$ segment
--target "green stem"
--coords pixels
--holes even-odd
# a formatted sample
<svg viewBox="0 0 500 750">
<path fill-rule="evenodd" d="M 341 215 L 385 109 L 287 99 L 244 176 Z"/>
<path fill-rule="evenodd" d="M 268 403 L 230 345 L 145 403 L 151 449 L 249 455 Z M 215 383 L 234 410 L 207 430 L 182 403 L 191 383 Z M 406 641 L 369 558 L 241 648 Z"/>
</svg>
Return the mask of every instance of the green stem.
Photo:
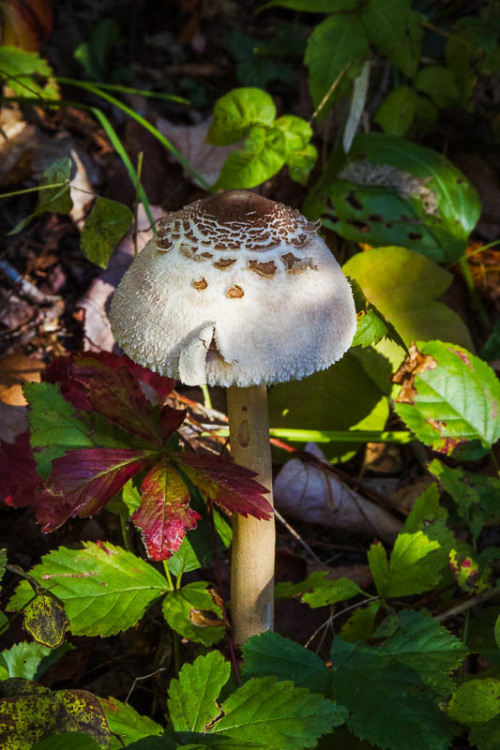
<svg viewBox="0 0 500 750">
<path fill-rule="evenodd" d="M 57 183 L 24 189 L 13 191 L 8 193 L 0 194 L 0 199 L 8 198 L 25 194 L 62 187 L 65 187 L 70 184 L 67 180 L 61 183 Z"/>
<path fill-rule="evenodd" d="M 170 592 L 175 590 L 175 588 L 171 574 L 169 570 L 167 561 L 165 560 L 164 559 L 163 564 L 164 571 L 169 587 Z"/>
</svg>

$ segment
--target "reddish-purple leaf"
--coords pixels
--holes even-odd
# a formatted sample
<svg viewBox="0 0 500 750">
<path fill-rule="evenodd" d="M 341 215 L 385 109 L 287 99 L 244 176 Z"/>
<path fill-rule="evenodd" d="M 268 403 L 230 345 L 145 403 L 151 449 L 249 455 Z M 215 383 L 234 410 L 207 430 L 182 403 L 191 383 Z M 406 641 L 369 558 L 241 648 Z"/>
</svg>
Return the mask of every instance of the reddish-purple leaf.
<svg viewBox="0 0 500 750">
<path fill-rule="evenodd" d="M 45 531 L 51 531 L 58 527 L 71 516 L 87 517 L 93 515 L 113 498 L 126 482 L 150 463 L 152 457 L 149 451 L 131 449 L 89 448 L 70 451 L 64 456 L 53 461 L 52 470 L 46 485 L 47 492 L 41 493 L 34 501 L 35 512 Z"/>
<path fill-rule="evenodd" d="M 178 550 L 187 531 L 196 527 L 197 521 L 201 516 L 189 507 L 190 497 L 189 491 L 176 469 L 167 457 L 163 459 L 154 465 L 145 478 L 141 486 L 142 501 L 140 507 L 132 516 L 132 520 L 141 530 L 142 537 L 149 557 L 154 560 L 165 560 Z"/>
<path fill-rule="evenodd" d="M 47 366 L 42 375 L 42 381 L 59 385 L 61 393 L 65 399 L 71 403 L 75 409 L 89 412 L 92 408 L 85 385 L 77 381 L 71 377 L 71 366 L 75 355 L 57 357 Z"/>
<path fill-rule="evenodd" d="M 167 405 L 165 405 L 162 409 L 160 416 L 160 430 L 163 441 L 166 442 L 175 431 L 180 427 L 186 416 L 188 410 L 177 410 Z"/>
<path fill-rule="evenodd" d="M 69 370 L 71 378 L 87 387 L 89 400 L 93 408 L 100 414 L 120 427 L 153 443 L 157 443 L 159 439 L 159 432 L 153 418 L 152 413 L 138 381 L 123 362 L 117 366 L 116 359 L 113 360 L 113 370 L 108 366 L 109 359 L 116 356 L 106 352 L 106 356 L 89 353 L 75 356 Z"/>
<path fill-rule="evenodd" d="M 156 373 L 136 363 L 126 355 L 123 356 L 124 363 L 134 376 L 138 378 L 143 383 L 151 387 L 156 391 L 161 402 L 169 395 L 175 386 L 176 382 L 175 380 Z"/>
<path fill-rule="evenodd" d="M 36 470 L 36 465 L 29 440 L 29 432 L 19 434 L 14 443 L 2 443 L 0 450 L 0 499 L 10 506 L 18 508 L 32 504 L 36 492 L 42 488 L 42 480 Z"/>
<path fill-rule="evenodd" d="M 229 513 L 237 512 L 245 517 L 249 515 L 259 519 L 267 520 L 271 518 L 273 512 L 272 505 L 262 496 L 269 491 L 254 479 L 255 473 L 234 463 L 228 458 L 209 455 L 202 455 L 183 453 L 174 453 L 171 457 L 192 483 L 196 486 L 212 501 Z"/>
</svg>

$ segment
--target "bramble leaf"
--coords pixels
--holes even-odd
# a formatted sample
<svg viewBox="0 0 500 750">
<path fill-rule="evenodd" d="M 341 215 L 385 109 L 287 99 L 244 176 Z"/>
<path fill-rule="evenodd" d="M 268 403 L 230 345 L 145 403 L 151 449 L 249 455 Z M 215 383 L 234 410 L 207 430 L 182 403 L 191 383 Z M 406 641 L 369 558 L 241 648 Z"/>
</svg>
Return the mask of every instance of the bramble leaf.
<svg viewBox="0 0 500 750">
<path fill-rule="evenodd" d="M 190 495 L 188 488 L 173 463 L 166 457 L 162 457 L 150 470 L 142 483 L 141 490 L 142 499 L 139 509 L 135 511 L 131 518 L 135 525 L 141 529 L 141 533 L 149 558 L 156 560 L 164 560 L 179 549 L 186 531 L 195 528 L 199 514 L 189 507 Z"/>
<path fill-rule="evenodd" d="M 112 635 L 135 625 L 149 604 L 169 590 L 165 578 L 150 565 L 127 551 L 109 544 L 86 542 L 82 549 L 76 550 L 62 547 L 44 556 L 41 563 L 30 570 L 30 575 L 63 602 L 69 619 L 71 632 L 76 635 Z M 18 611 L 34 597 L 29 583 L 22 581 L 8 605 L 8 611 Z"/>
<path fill-rule="evenodd" d="M 411 347 L 409 356 L 393 380 L 403 386 L 396 400 L 395 407 L 397 413 L 423 443 L 446 455 L 452 454 L 456 457 L 476 457 L 487 452 L 500 437 L 500 385 L 492 369 L 483 361 L 462 347 L 440 341 L 419 342 Z"/>
<path fill-rule="evenodd" d="M 252 87 L 236 88 L 218 99 L 214 106 L 213 115 L 213 121 L 206 139 L 207 143 L 223 146 L 235 143 L 247 137 L 252 127 L 256 125 L 271 126 L 276 116 L 276 108 L 272 97 L 266 92 L 260 89 Z"/>
<path fill-rule="evenodd" d="M 470 680 L 458 686 L 454 692 L 447 706 L 446 711 L 449 717 L 463 724 L 472 725 L 481 722 L 486 722 L 500 716 L 500 680 L 484 677 Z"/>
<path fill-rule="evenodd" d="M 217 595 L 206 581 L 197 581 L 186 585 L 179 589 L 168 593 L 163 600 L 162 608 L 165 619 L 172 629 L 179 633 L 183 637 L 210 647 L 222 638 L 225 632 L 221 608 L 217 601 Z"/>
<path fill-rule="evenodd" d="M 387 338 L 406 351 L 406 346 L 403 340 L 395 328 L 373 304 L 368 301 L 359 283 L 355 279 L 350 279 L 350 282 L 356 306 L 357 327 L 352 346 L 358 345 L 364 347 L 375 345 L 383 338 Z"/>
<path fill-rule="evenodd" d="M 301 582 L 295 584 L 287 583 L 280 583 L 275 586 L 275 597 L 280 598 L 291 597 L 300 594 L 301 600 L 313 608 L 337 603 L 346 600 L 363 593 L 357 584 L 353 581 L 347 578 L 339 578 L 335 579 L 329 578 L 329 571 L 315 571 L 309 575 L 307 579 Z"/>
<path fill-rule="evenodd" d="M 172 460 L 183 474 L 187 476 L 188 480 L 202 492 L 211 502 L 215 502 L 221 509 L 230 514 L 236 512 L 246 517 L 252 516 L 258 519 L 269 520 L 272 514 L 272 507 L 263 496 L 269 491 L 255 480 L 255 473 L 236 464 L 226 458 L 212 455 L 202 455 L 183 453 L 171 453 Z"/>
<path fill-rule="evenodd" d="M 110 745 L 110 750 L 120 750 L 124 746 L 122 743 L 126 746 L 139 739 L 153 735 L 163 735 L 164 728 L 148 717 L 140 714 L 128 703 L 123 703 L 112 697 L 107 699 L 99 698 L 100 703 L 105 713 L 110 732 L 112 733 Z"/>
<path fill-rule="evenodd" d="M 420 61 L 423 32 L 419 13 L 411 9 L 411 0 L 370 0 L 363 9 L 362 16 L 364 28 L 370 40 L 379 52 L 387 56 L 395 66 L 410 78 L 415 74 Z"/>
<path fill-rule="evenodd" d="M 4 650 L 0 654 L 0 681 L 9 678 L 24 678 L 32 680 L 39 676 L 38 672 L 42 663 L 51 653 L 52 649 L 45 645 L 38 643 L 34 643 L 20 642 Z"/>
<path fill-rule="evenodd" d="M 274 126 L 253 125 L 249 131 L 244 142 L 243 148 L 236 150 L 229 154 L 223 165 L 219 176 L 213 189 L 251 188 L 262 183 L 278 172 L 286 162 L 286 142 L 283 132 Z"/>
<path fill-rule="evenodd" d="M 54 78 L 52 69 L 47 61 L 34 52 L 23 50 L 15 46 L 1 46 L 0 51 L 0 67 L 2 82 L 7 85 L 18 96 L 32 98 L 36 103 L 38 99 L 60 99 L 58 86 Z"/>
</svg>

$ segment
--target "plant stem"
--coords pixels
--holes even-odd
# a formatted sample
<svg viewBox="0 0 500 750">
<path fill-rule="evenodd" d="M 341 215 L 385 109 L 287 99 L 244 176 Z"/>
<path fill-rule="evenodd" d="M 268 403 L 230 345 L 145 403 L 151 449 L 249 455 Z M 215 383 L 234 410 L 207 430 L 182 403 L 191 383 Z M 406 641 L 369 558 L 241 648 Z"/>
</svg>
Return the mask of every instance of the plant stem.
<svg viewBox="0 0 500 750">
<path fill-rule="evenodd" d="M 231 572 L 231 613 L 235 645 L 243 645 L 251 636 L 273 629 L 274 595 L 275 524 L 274 518 L 269 521 L 258 520 L 252 517 L 245 518 L 236 513 L 233 518 L 233 538 Z M 236 463 L 257 473 L 257 480 L 271 492 L 265 497 L 272 505 L 272 473 L 267 400 L 267 390 L 265 386 L 252 386 L 245 388 L 232 387 L 228 389 L 228 410 L 231 451 Z"/>
</svg>

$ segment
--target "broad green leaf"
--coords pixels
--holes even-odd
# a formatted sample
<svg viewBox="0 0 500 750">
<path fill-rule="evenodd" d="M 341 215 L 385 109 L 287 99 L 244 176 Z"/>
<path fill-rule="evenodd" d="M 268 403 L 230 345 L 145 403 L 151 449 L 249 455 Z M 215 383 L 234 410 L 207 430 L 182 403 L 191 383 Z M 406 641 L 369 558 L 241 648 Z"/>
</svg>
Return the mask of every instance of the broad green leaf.
<svg viewBox="0 0 500 750">
<path fill-rule="evenodd" d="M 165 618 L 170 627 L 185 638 L 202 644 L 208 647 L 220 640 L 224 636 L 225 630 L 222 615 L 222 611 L 213 588 L 205 581 L 189 583 L 181 588 L 167 593 L 162 604 L 162 610 Z"/>
<path fill-rule="evenodd" d="M 93 445 L 87 416 L 81 413 L 77 414 L 72 406 L 61 394 L 57 386 L 50 383 L 25 383 L 23 390 L 29 405 L 30 441 L 33 448 L 38 449 L 34 454 L 37 462 L 37 468 L 43 478 L 47 478 L 53 460 L 64 455 L 69 449 L 89 447 Z"/>
<path fill-rule="evenodd" d="M 449 68 L 442 66 L 427 66 L 420 70 L 415 82 L 415 86 L 417 90 L 428 95 L 431 98 L 438 108 L 442 109 L 460 104 L 460 91 L 455 82 L 455 77 L 453 71 Z"/>
<path fill-rule="evenodd" d="M 321 114 L 324 115 L 334 102 L 346 94 L 350 89 L 355 78 L 360 74 L 362 65 L 369 54 L 369 41 L 359 13 L 340 13 L 336 15 L 332 15 L 315 27 L 308 40 L 304 61 L 309 69 L 309 86 L 314 105 L 317 109 L 322 103 Z"/>
<path fill-rule="evenodd" d="M 383 338 L 388 338 L 403 349 L 406 349 L 406 345 L 399 334 L 394 327 L 382 314 L 374 305 L 367 300 L 360 285 L 354 279 L 350 279 L 350 282 L 356 306 L 357 322 L 357 327 L 352 346 L 360 346 L 365 347 L 377 344 Z"/>
<path fill-rule="evenodd" d="M 494 372 L 485 362 L 461 347 L 440 341 L 417 342 L 411 357 L 411 364 L 406 375 L 396 381 L 404 385 L 396 401 L 395 408 L 398 414 L 422 442 L 447 455 L 453 453 L 457 456 L 457 448 L 464 457 L 466 451 L 480 449 L 487 451 L 500 437 L 500 384 Z"/>
<path fill-rule="evenodd" d="M 230 153 L 223 165 L 219 176 L 213 189 L 251 188 L 262 183 L 278 172 L 285 163 L 286 155 L 286 142 L 282 131 L 275 127 L 266 127 L 258 125 L 253 125 L 250 130 L 245 140 L 243 148 Z"/>
<path fill-rule="evenodd" d="M 230 677 L 230 665 L 219 652 L 213 651 L 205 656 L 200 656 L 191 664 L 184 664 L 179 673 L 178 678 L 171 681 L 169 687 L 167 704 L 171 723 L 174 729 L 179 732 L 204 732 L 207 724 L 217 717 L 219 712 L 217 701 L 220 692 Z"/>
<path fill-rule="evenodd" d="M 98 196 L 83 228 L 80 238 L 80 246 L 87 259 L 105 269 L 111 254 L 122 238 L 130 228 L 133 218 L 132 212 L 125 204 Z"/>
<path fill-rule="evenodd" d="M 70 690 L 52 691 L 27 679 L 6 679 L 0 686 L 0 745 L 3 750 L 30 750 L 34 744 L 57 733 L 70 732 L 80 732 L 86 734 L 96 740 L 100 748 L 109 748 L 109 732 L 104 714 L 97 698 L 90 693 L 82 690 L 74 691 Z"/>
<path fill-rule="evenodd" d="M 396 329 L 408 347 L 412 341 L 438 338 L 472 348 L 473 344 L 466 326 L 457 314 L 437 299 L 444 293 L 451 283 L 453 275 L 421 255 L 401 247 L 389 247 L 370 250 L 353 256 L 343 267 L 343 272 L 358 282 L 367 298 Z M 393 342 L 383 339 L 376 348 L 390 359 L 394 366 L 399 366 L 403 356 L 403 350 Z"/>
<path fill-rule="evenodd" d="M 275 598 L 289 598 L 300 594 L 302 601 L 308 603 L 312 608 L 336 603 L 364 593 L 354 581 L 346 578 L 339 578 L 335 579 L 329 578 L 329 571 L 315 571 L 308 576 L 304 581 L 294 584 L 285 582 L 276 584 L 275 589 Z"/>
<path fill-rule="evenodd" d="M 366 371 L 361 360 L 350 351 L 338 362 L 327 370 L 319 372 L 300 382 L 281 383 L 273 387 L 269 395 L 270 424 L 274 428 L 296 428 L 318 430 L 383 429 L 388 415 L 387 401 L 385 397 L 390 391 L 389 381 L 391 369 L 388 362 L 382 364 L 382 377 L 376 383 Z M 331 443 L 326 449 L 327 456 L 340 455 L 352 449 L 353 445 Z M 379 355 L 375 355 L 375 359 L 384 359 Z M 375 364 L 371 360 L 371 365 L 375 371 Z"/>
<path fill-rule="evenodd" d="M 458 687 L 451 697 L 446 709 L 447 714 L 454 720 L 467 725 L 473 725 L 479 722 L 486 722 L 496 717 L 500 717 L 500 680 L 492 678 L 483 677 L 469 680 Z"/>
<path fill-rule="evenodd" d="M 330 672 L 321 658 L 315 653 L 295 642 L 276 633 L 266 632 L 250 638 L 242 648 L 243 656 L 243 673 L 246 679 L 253 677 L 273 676 L 280 680 L 288 680 L 292 682 L 298 687 L 306 687 L 312 692 L 330 696 Z"/>
<path fill-rule="evenodd" d="M 63 732 L 38 742 L 32 746 L 31 750 L 67 750 L 71 747 L 71 750 L 101 750 L 102 746 L 88 735 L 80 732 Z"/>
<path fill-rule="evenodd" d="M 100 702 L 106 716 L 107 721 L 111 734 L 110 750 L 121 750 L 122 747 L 127 746 L 132 742 L 153 735 L 161 735 L 164 731 L 163 727 L 158 724 L 150 718 L 139 714 L 131 705 L 121 702 L 114 698 L 99 698 Z"/>
<path fill-rule="evenodd" d="M 313 135 L 313 131 L 311 126 L 307 121 L 300 117 L 293 115 L 286 115 L 279 118 L 273 123 L 273 127 L 276 128 L 282 132 L 285 140 L 285 148 L 287 157 L 295 151 L 300 151 L 308 145 Z"/>
<path fill-rule="evenodd" d="M 291 179 L 303 185 L 306 185 L 309 175 L 317 160 L 318 155 L 316 147 L 309 143 L 304 149 L 288 155 L 286 163 L 290 174 Z"/>
<path fill-rule="evenodd" d="M 423 33 L 419 14 L 411 9 L 411 0 L 369 0 L 362 12 L 362 19 L 364 28 L 370 40 L 380 53 L 387 56 L 395 66 L 410 78 L 415 75 L 420 59 Z"/>
<path fill-rule="evenodd" d="M 12 46 L 0 46 L 0 76 L 2 83 L 6 85 L 18 96 L 25 98 L 32 98 L 34 102 L 48 100 L 59 99 L 59 90 L 51 67 L 47 61 L 34 52 L 28 51 Z"/>
<path fill-rule="evenodd" d="M 322 177 L 304 205 L 304 213 L 313 220 L 324 212 L 326 225 L 346 238 L 376 246 L 390 245 L 409 247 L 438 262 L 453 262 L 465 253 L 468 237 L 478 220 L 481 209 L 477 193 L 465 176 L 440 154 L 401 138 L 381 133 L 357 135 L 348 157 L 341 163 L 335 151 L 326 167 Z"/>
<path fill-rule="evenodd" d="M 229 737 L 242 743 L 256 741 L 270 750 L 304 750 L 315 746 L 318 737 L 344 722 L 347 714 L 344 708 L 322 698 L 304 688 L 297 688 L 290 681 L 278 682 L 272 677 L 251 679 L 233 693 L 221 706 L 223 716 L 211 729 L 211 733 Z"/>
<path fill-rule="evenodd" d="M 385 98 L 377 110 L 374 117 L 374 121 L 380 125 L 385 133 L 396 136 L 404 136 L 410 128 L 413 123 L 417 110 L 419 97 L 413 89 L 405 85 L 401 85 L 395 87 Z"/>
<path fill-rule="evenodd" d="M 254 125 L 268 126 L 272 125 L 276 115 L 276 108 L 271 96 L 258 88 L 247 87 L 235 89 L 218 99 L 214 106 L 213 122 L 207 136 L 207 142 L 216 145 L 223 146 L 238 142 L 247 136 Z"/>
<path fill-rule="evenodd" d="M 0 653 L 0 665 L 1 679 L 12 678 L 24 678 L 32 680 L 36 677 L 40 666 L 44 659 L 50 654 L 51 650 L 48 646 L 37 643 L 20 642 Z"/>
<path fill-rule="evenodd" d="M 68 619 L 62 602 L 50 592 L 43 590 L 36 594 L 35 598 L 27 604 L 23 611 L 23 621 L 24 627 L 33 637 L 37 642 L 52 648 L 59 646 L 63 641 L 68 624 Z"/>
<path fill-rule="evenodd" d="M 30 571 L 30 575 L 42 585 L 48 589 L 64 603 L 70 622 L 71 632 L 76 635 L 112 635 L 135 625 L 151 602 L 164 594 L 169 588 L 163 576 L 150 565 L 134 555 L 112 544 L 85 542 L 83 549 L 75 550 L 62 547 L 43 557 L 42 562 Z M 8 606 L 9 611 L 19 611 L 33 596 L 31 588 L 27 582 L 22 582 L 18 587 Z"/>
<path fill-rule="evenodd" d="M 354 643 L 360 640 L 368 640 L 373 634 L 375 623 L 375 619 L 380 609 L 381 605 L 380 601 L 373 601 L 365 606 L 360 606 L 355 609 L 342 627 L 339 634 L 343 640 L 350 643 Z"/>
</svg>

